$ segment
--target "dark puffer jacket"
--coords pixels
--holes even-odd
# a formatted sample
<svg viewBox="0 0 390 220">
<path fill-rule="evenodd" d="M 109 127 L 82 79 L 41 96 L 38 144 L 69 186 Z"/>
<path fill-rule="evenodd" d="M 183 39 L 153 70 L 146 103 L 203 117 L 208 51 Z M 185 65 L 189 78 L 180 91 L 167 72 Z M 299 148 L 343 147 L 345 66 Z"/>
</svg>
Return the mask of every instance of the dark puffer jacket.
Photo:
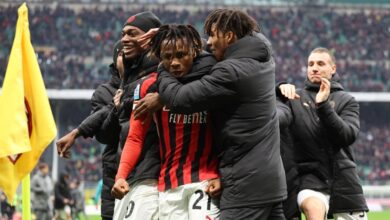
<svg viewBox="0 0 390 220">
<path fill-rule="evenodd" d="M 72 200 L 68 183 L 69 176 L 67 174 L 63 173 L 61 173 L 58 182 L 55 184 L 54 189 L 54 208 L 59 210 L 64 209 L 65 205 L 71 205 Z M 68 200 L 68 203 L 65 203 L 65 200 Z"/>
<path fill-rule="evenodd" d="M 118 128 L 119 126 L 119 130 L 116 134 L 119 139 L 119 147 L 117 155 L 117 160 L 119 163 L 121 151 L 125 143 L 128 133 L 130 125 L 129 123 L 132 110 L 134 90 L 139 83 L 139 80 L 143 77 L 153 72 L 157 72 L 158 60 L 147 57 L 148 52 L 144 52 L 140 57 L 132 62 L 125 60 L 125 75 L 124 92 L 122 98 L 121 106 L 118 111 L 115 107 L 111 110 L 103 123 L 103 133 L 109 133 Z M 159 146 L 158 136 L 156 127 L 153 123 L 147 134 L 141 156 L 135 169 L 129 176 L 127 180 L 131 184 L 137 181 L 145 179 L 157 179 L 160 171 Z"/>
<path fill-rule="evenodd" d="M 172 111 L 183 112 L 191 112 L 211 109 L 217 144 L 222 149 L 219 153 L 221 181 L 224 189 L 221 198 L 221 209 L 268 205 L 282 201 L 287 195 L 285 175 L 280 155 L 280 141 L 278 120 L 276 110 L 274 85 L 275 79 L 275 64 L 271 55 L 272 51 L 263 39 L 253 36 L 246 36 L 228 47 L 224 55 L 224 60 L 216 64 L 212 69 L 210 74 L 190 83 L 183 85 L 176 79 L 168 74 L 160 74 L 159 79 L 159 93 L 163 101 Z"/>
<path fill-rule="evenodd" d="M 116 69 L 112 63 L 109 67 L 109 73 L 111 74 L 111 78 L 109 82 L 99 85 L 94 92 L 91 99 L 92 110 L 90 115 L 79 125 L 78 129 L 80 133 L 84 138 L 89 137 L 94 137 L 101 143 L 106 145 L 102 155 L 103 177 L 103 185 L 101 197 L 102 201 L 102 210 L 101 214 L 103 218 L 112 218 L 115 204 L 115 199 L 111 194 L 111 188 L 113 187 L 115 180 L 115 175 L 118 168 L 117 157 L 120 127 L 116 126 L 111 127 L 109 132 L 103 127 L 105 120 L 114 107 L 113 102 L 113 98 L 121 82 L 117 69 Z"/>
<path fill-rule="evenodd" d="M 295 155 L 300 177 L 300 189 L 311 189 L 321 191 L 330 194 L 330 207 L 329 214 L 354 211 L 368 211 L 366 203 L 357 173 L 355 160 L 351 146 L 357 138 L 359 130 L 359 106 L 355 99 L 350 95 L 343 91 L 343 87 L 337 81 L 337 75 L 331 82 L 331 92 L 327 101 L 319 104 L 315 104 L 315 98 L 320 86 L 306 81 L 304 90 L 297 91 L 301 99 L 287 101 L 286 106 L 280 111 L 284 112 L 284 117 L 280 117 L 280 120 L 286 120 L 289 122 L 282 122 L 289 124 L 294 139 Z"/>
</svg>

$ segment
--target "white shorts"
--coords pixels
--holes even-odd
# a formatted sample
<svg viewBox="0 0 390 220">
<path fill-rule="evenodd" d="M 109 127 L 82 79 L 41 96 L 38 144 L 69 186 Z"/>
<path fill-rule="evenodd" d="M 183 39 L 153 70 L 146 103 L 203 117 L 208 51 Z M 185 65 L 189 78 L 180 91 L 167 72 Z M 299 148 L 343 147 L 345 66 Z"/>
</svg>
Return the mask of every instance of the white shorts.
<svg viewBox="0 0 390 220">
<path fill-rule="evenodd" d="M 326 208 L 326 214 L 328 213 L 329 209 L 329 203 L 330 197 L 328 194 L 308 189 L 304 189 L 298 193 L 298 206 L 300 207 L 302 203 L 305 199 L 310 197 L 314 197 L 318 199 L 323 202 Z M 333 213 L 333 215 L 335 220 L 367 220 L 367 213 L 363 211 L 359 211 L 357 212 Z"/>
<path fill-rule="evenodd" d="M 158 220 L 158 205 L 159 195 L 157 187 L 157 180 L 151 179 L 145 179 L 147 180 L 142 180 L 135 183 L 130 186 L 130 191 L 121 200 L 115 199 L 115 205 L 113 219 L 116 220 L 140 220 L 138 219 L 147 220 Z"/>
<path fill-rule="evenodd" d="M 330 197 L 328 194 L 321 192 L 308 189 L 304 189 L 299 192 L 297 196 L 298 207 L 302 207 L 301 206 L 304 200 L 310 197 L 314 197 L 322 201 L 326 208 L 326 214 L 328 213 L 329 209 L 329 203 Z"/>
<path fill-rule="evenodd" d="M 220 215 L 219 204 L 219 200 L 213 199 L 212 200 L 204 190 L 208 184 L 207 179 L 206 181 L 182 185 L 174 189 L 170 189 L 164 192 L 160 192 L 159 209 L 159 214 L 160 220 L 196 220 L 200 219 L 213 220 L 219 219 Z"/>
</svg>

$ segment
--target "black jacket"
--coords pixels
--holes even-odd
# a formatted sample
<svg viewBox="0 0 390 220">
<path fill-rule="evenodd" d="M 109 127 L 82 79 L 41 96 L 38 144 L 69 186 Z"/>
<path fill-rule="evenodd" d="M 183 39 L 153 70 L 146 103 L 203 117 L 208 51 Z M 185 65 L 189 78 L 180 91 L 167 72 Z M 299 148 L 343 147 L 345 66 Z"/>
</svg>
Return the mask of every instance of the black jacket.
<svg viewBox="0 0 390 220">
<path fill-rule="evenodd" d="M 125 75 L 124 92 L 122 98 L 121 107 L 118 111 L 116 108 L 111 109 L 106 119 L 103 123 L 104 133 L 108 132 L 118 127 L 120 128 L 119 135 L 119 145 L 120 147 L 117 156 L 117 160 L 120 161 L 120 155 L 125 143 L 129 129 L 129 123 L 133 105 L 133 99 L 134 91 L 141 78 L 153 72 L 157 72 L 158 60 L 147 57 L 147 51 L 134 62 L 125 61 Z M 146 137 L 140 159 L 134 171 L 128 176 L 128 182 L 131 184 L 139 180 L 148 179 L 157 179 L 160 171 L 159 146 L 158 136 L 156 126 L 152 124 Z"/>
<path fill-rule="evenodd" d="M 304 90 L 297 91 L 301 99 L 287 101 L 287 106 L 281 109 L 281 115 L 280 120 L 289 125 L 294 139 L 295 155 L 298 166 L 300 178 L 300 188 L 317 190 L 330 194 L 330 209 L 329 213 L 335 213 L 368 210 L 363 193 L 359 178 L 357 174 L 355 160 L 351 146 L 357 138 L 359 130 L 359 106 L 355 99 L 350 95 L 343 91 L 343 87 L 334 79 L 331 80 L 331 92 L 327 101 L 319 104 L 315 104 L 315 98 L 320 86 L 306 81 Z"/>
<path fill-rule="evenodd" d="M 221 149 L 219 153 L 221 180 L 224 188 L 221 198 L 221 209 L 240 207 L 269 205 L 271 203 L 282 201 L 286 196 L 286 190 L 285 175 L 280 155 L 278 118 L 276 112 L 274 84 L 275 76 L 275 65 L 271 55 L 271 48 L 267 47 L 263 40 L 252 36 L 246 36 L 227 48 L 224 59 L 213 67 L 210 74 L 205 76 L 199 80 L 183 85 L 168 74 L 160 74 L 159 79 L 159 92 L 162 100 L 172 111 L 191 112 L 211 109 L 214 126 L 214 134 Z"/>
<path fill-rule="evenodd" d="M 292 219 L 297 216 L 300 219 L 301 214 L 297 202 L 297 195 L 299 191 L 299 182 L 298 167 L 295 161 L 295 151 L 292 136 L 289 128 L 287 124 L 282 123 L 289 123 L 285 120 L 279 120 L 280 124 L 280 147 L 282 160 L 286 175 L 287 190 L 288 194 L 287 199 L 283 203 L 283 208 L 286 219 Z M 281 101 L 277 99 L 278 116 L 280 113 L 279 109 L 284 107 L 286 105 Z"/>
<path fill-rule="evenodd" d="M 109 67 L 109 72 L 111 77 L 109 82 L 99 85 L 95 90 L 92 96 L 91 101 L 92 110 L 90 114 L 78 127 L 79 132 L 84 138 L 95 136 L 99 142 L 106 145 L 102 154 L 103 178 L 103 185 L 101 198 L 105 201 L 102 202 L 102 217 L 112 218 L 115 198 L 111 194 L 111 189 L 115 182 L 115 176 L 118 167 L 117 158 L 117 153 L 118 149 L 120 126 L 112 126 L 109 131 L 104 126 L 104 122 L 111 111 L 115 108 L 113 104 L 113 98 L 121 82 L 118 72 L 112 63 Z"/>
<path fill-rule="evenodd" d="M 95 90 L 91 98 L 91 105 L 92 109 L 90 114 L 78 127 L 79 132 L 84 138 L 91 137 L 96 135 L 99 142 L 106 144 L 117 144 L 117 139 L 110 137 L 105 137 L 103 133 L 100 130 L 103 123 L 108 114 L 113 107 L 113 98 L 120 84 L 120 80 L 119 75 L 113 64 L 110 64 L 109 70 L 111 77 L 110 81 L 106 83 L 99 85 Z"/>
<path fill-rule="evenodd" d="M 57 209 L 63 209 L 67 204 L 64 203 L 64 199 L 68 199 L 70 203 L 72 200 L 72 198 L 70 193 L 70 189 L 68 183 L 66 179 L 67 174 L 63 173 L 61 173 L 58 182 L 55 184 L 54 189 L 54 208 Z"/>
<path fill-rule="evenodd" d="M 116 170 L 116 160 L 117 148 L 119 140 L 118 134 L 120 130 L 119 126 L 110 128 L 110 132 L 106 132 L 107 130 L 104 126 L 104 122 L 107 117 L 109 113 L 114 107 L 113 102 L 113 98 L 120 85 L 121 81 L 119 77 L 119 74 L 112 63 L 109 67 L 109 72 L 111 76 L 110 81 L 106 83 L 99 85 L 95 90 L 93 94 L 91 99 L 91 103 L 92 109 L 90 115 L 80 124 L 78 128 L 80 133 L 84 138 L 89 137 L 95 136 L 98 141 L 103 144 L 107 145 L 103 152 L 103 169 L 108 166 L 111 167 L 106 171 L 115 172 Z"/>
</svg>

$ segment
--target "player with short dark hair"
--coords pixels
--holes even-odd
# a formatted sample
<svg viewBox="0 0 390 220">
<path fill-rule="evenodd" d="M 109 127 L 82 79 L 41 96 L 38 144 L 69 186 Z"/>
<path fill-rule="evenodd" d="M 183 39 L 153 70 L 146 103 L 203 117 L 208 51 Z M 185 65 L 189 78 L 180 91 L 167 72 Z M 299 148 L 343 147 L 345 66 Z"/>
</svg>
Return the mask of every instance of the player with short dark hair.
<svg viewBox="0 0 390 220">
<path fill-rule="evenodd" d="M 326 214 L 333 215 L 335 219 L 357 219 L 362 220 L 367 219 L 367 213 L 368 209 L 366 203 L 357 173 L 354 155 L 351 146 L 358 136 L 360 126 L 359 121 L 359 104 L 350 94 L 346 93 L 338 80 L 334 55 L 327 48 L 315 48 L 308 57 L 307 76 L 304 89 L 296 91 L 294 85 L 284 84 L 278 86 L 278 95 L 284 99 L 286 105 L 280 105 L 279 112 L 281 124 L 289 126 L 293 139 L 295 158 L 298 168 L 300 181 L 299 192 L 297 198 L 299 206 L 308 220 L 321 219 L 327 219 Z"/>
</svg>

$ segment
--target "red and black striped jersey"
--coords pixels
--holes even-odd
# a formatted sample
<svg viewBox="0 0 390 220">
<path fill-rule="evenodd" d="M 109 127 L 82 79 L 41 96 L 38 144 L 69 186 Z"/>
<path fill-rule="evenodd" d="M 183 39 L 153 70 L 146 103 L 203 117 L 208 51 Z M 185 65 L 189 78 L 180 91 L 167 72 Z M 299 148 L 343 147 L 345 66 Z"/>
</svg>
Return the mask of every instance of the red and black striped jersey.
<svg viewBox="0 0 390 220">
<path fill-rule="evenodd" d="M 210 114 L 206 111 L 197 112 L 188 114 L 181 114 L 172 112 L 165 107 L 154 114 L 154 120 L 156 124 L 160 140 L 160 149 L 161 167 L 158 188 L 161 192 L 182 185 L 219 177 L 218 172 L 218 165 L 212 138 L 212 129 L 210 121 Z M 121 178 L 130 172 L 136 164 L 139 155 L 142 148 L 143 140 L 150 125 L 151 121 L 136 120 L 131 116 L 130 129 L 122 155 L 117 178 Z M 148 92 L 156 92 L 156 84 L 157 74 L 152 74 L 143 79 L 139 85 L 138 85 L 134 94 L 134 105 L 136 105 L 138 100 L 143 98 Z"/>
</svg>

